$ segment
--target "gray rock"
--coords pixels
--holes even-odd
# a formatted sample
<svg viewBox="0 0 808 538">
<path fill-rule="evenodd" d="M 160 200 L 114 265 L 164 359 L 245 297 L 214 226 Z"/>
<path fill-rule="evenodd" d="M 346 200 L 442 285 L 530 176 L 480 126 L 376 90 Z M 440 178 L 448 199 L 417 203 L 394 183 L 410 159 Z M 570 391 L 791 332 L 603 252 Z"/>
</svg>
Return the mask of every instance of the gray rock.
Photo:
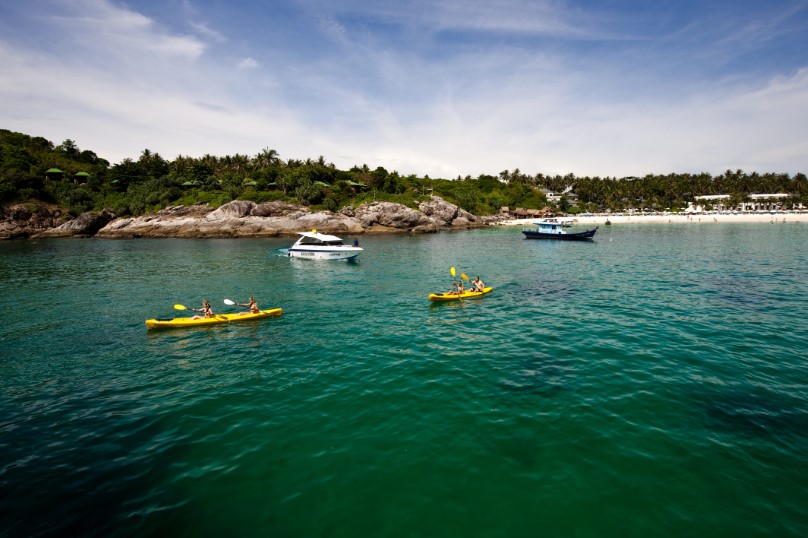
<svg viewBox="0 0 808 538">
<path fill-rule="evenodd" d="M 438 226 L 433 222 L 428 224 L 424 225 L 417 226 L 411 230 L 411 234 L 415 234 L 438 233 Z"/>
<path fill-rule="evenodd" d="M 447 202 L 438 196 L 432 196 L 429 202 L 420 202 L 419 208 L 423 214 L 433 218 L 438 221 L 440 225 L 447 226 L 451 224 L 454 219 L 458 216 L 458 206 Z"/>
<path fill-rule="evenodd" d="M 52 208 L 43 204 L 25 205 L 19 204 L 3 208 L 0 212 L 0 239 L 22 239 L 36 236 L 47 230 L 54 228 L 64 223 L 66 215 L 59 208 Z"/>
<path fill-rule="evenodd" d="M 71 220 L 55 228 L 38 233 L 36 237 L 63 237 L 86 236 L 92 236 L 114 219 L 115 215 L 109 210 L 105 210 L 98 212 L 86 212 Z"/>
<path fill-rule="evenodd" d="M 299 206 L 281 201 L 273 201 L 255 205 L 251 212 L 251 216 L 264 217 L 299 215 L 306 212 Z"/>
<path fill-rule="evenodd" d="M 153 214 L 116 219 L 110 211 L 87 213 L 65 223 L 60 211 L 39 207 L 15 206 L 5 210 L 0 221 L 0 238 L 59 237 L 94 235 L 104 238 L 168 237 L 193 238 L 294 236 L 297 232 L 312 229 L 341 236 L 362 234 L 411 232 L 416 233 L 434 233 L 443 228 L 461 229 L 486 225 L 488 221 L 478 218 L 436 196 L 428 203 L 421 203 L 420 211 L 398 204 L 387 202 L 375 202 L 363 204 L 356 208 L 348 206 L 336 213 L 328 211 L 312 212 L 306 207 L 279 201 L 256 204 L 250 201 L 232 201 L 212 211 L 207 204 L 195 204 L 191 206 L 172 206 Z"/>
<path fill-rule="evenodd" d="M 432 220 L 422 213 L 409 208 L 400 204 L 396 204 L 388 202 L 373 202 L 369 204 L 363 204 L 355 210 L 356 218 L 360 220 L 363 226 L 367 228 L 371 228 L 379 226 L 396 230 L 411 229 L 417 226 L 429 224 Z"/>
<path fill-rule="evenodd" d="M 211 221 L 216 221 L 236 218 L 237 219 L 249 216 L 256 204 L 251 201 L 236 200 L 223 205 L 217 209 L 207 214 L 206 220 Z"/>
</svg>

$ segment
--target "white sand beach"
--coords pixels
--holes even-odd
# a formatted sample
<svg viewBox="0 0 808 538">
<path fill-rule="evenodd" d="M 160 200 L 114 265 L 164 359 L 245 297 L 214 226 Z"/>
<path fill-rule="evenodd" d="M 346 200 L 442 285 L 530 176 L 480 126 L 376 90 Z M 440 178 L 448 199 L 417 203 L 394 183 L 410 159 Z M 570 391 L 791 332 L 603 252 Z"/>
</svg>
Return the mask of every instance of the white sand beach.
<svg viewBox="0 0 808 538">
<path fill-rule="evenodd" d="M 656 224 L 669 223 L 673 224 L 726 223 L 734 222 L 741 223 L 757 222 L 762 223 L 793 223 L 808 222 L 808 213 L 784 212 L 776 213 L 742 213 L 732 214 L 720 213 L 686 214 L 682 213 L 674 214 L 605 214 L 565 217 L 559 217 L 560 221 L 572 219 L 575 225 L 605 225 L 608 220 L 612 225 L 635 224 Z M 497 224 L 504 225 L 530 225 L 540 219 L 535 218 L 527 219 L 513 219 L 502 221 Z"/>
</svg>

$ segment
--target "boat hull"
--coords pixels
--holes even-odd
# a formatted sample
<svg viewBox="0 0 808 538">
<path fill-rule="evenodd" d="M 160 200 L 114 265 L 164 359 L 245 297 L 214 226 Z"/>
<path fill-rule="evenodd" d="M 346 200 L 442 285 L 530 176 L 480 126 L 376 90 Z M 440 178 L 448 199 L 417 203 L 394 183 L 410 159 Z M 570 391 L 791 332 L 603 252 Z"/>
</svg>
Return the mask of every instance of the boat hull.
<svg viewBox="0 0 808 538">
<path fill-rule="evenodd" d="M 266 309 L 256 314 L 249 313 L 223 314 L 216 315 L 212 318 L 204 318 L 194 319 L 190 317 L 158 319 L 151 319 L 144 321 L 148 329 L 168 328 L 178 328 L 197 327 L 221 324 L 225 323 L 247 321 L 273 316 L 279 316 L 282 312 L 282 308 Z"/>
<path fill-rule="evenodd" d="M 467 291 L 459 295 L 448 293 L 440 293 L 430 294 L 428 297 L 430 301 L 438 302 L 453 301 L 457 300 L 479 298 L 493 291 L 493 287 L 485 287 L 482 292 L 473 292 Z"/>
<path fill-rule="evenodd" d="M 543 239 L 550 240 L 573 241 L 580 241 L 593 240 L 595 234 L 598 228 L 596 228 L 582 232 L 574 233 L 546 233 L 528 230 L 523 230 L 526 239 Z"/>
<path fill-rule="evenodd" d="M 304 259 L 323 260 L 339 261 L 340 260 L 351 260 L 356 258 L 362 253 L 363 249 L 356 247 L 346 247 L 340 248 L 333 248 L 329 249 L 325 248 L 320 249 L 313 247 L 309 247 L 297 248 L 293 247 L 288 249 L 288 257 L 292 257 Z"/>
</svg>

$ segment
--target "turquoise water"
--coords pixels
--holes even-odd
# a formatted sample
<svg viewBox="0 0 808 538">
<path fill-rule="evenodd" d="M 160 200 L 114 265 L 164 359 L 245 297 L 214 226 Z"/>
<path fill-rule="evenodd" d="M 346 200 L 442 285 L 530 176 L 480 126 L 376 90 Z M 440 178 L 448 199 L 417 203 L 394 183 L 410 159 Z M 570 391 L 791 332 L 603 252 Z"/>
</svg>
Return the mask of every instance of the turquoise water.
<svg viewBox="0 0 808 538">
<path fill-rule="evenodd" d="M 525 241 L 516 227 L 422 236 L 361 237 L 365 252 L 357 263 L 300 261 L 276 255 L 293 240 L 63 240 L 1 243 L 0 257 L 0 536 L 58 535 L 311 536 L 808 536 L 808 224 L 615 225 L 601 228 L 594 243 Z M 197 308 L 204 297 L 223 313 L 225 297 L 244 303 L 252 293 L 262 308 L 283 307 L 283 316 L 228 326 L 147 332 L 145 318 L 172 316 L 174 302 Z M 426 294 L 450 288 L 450 265 L 495 287 L 492 295 L 460 303 L 430 304 Z"/>
</svg>

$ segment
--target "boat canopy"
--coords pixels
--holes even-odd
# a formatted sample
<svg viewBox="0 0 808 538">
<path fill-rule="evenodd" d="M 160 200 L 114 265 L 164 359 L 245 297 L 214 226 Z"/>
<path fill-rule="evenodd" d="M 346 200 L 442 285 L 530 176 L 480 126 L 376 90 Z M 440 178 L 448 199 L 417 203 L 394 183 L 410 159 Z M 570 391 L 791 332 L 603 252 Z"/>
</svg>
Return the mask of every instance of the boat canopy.
<svg viewBox="0 0 808 538">
<path fill-rule="evenodd" d="M 327 242 L 338 242 L 342 245 L 342 239 L 336 236 L 318 233 L 319 232 L 296 232 L 301 236 L 312 239 L 316 241 Z"/>
</svg>

